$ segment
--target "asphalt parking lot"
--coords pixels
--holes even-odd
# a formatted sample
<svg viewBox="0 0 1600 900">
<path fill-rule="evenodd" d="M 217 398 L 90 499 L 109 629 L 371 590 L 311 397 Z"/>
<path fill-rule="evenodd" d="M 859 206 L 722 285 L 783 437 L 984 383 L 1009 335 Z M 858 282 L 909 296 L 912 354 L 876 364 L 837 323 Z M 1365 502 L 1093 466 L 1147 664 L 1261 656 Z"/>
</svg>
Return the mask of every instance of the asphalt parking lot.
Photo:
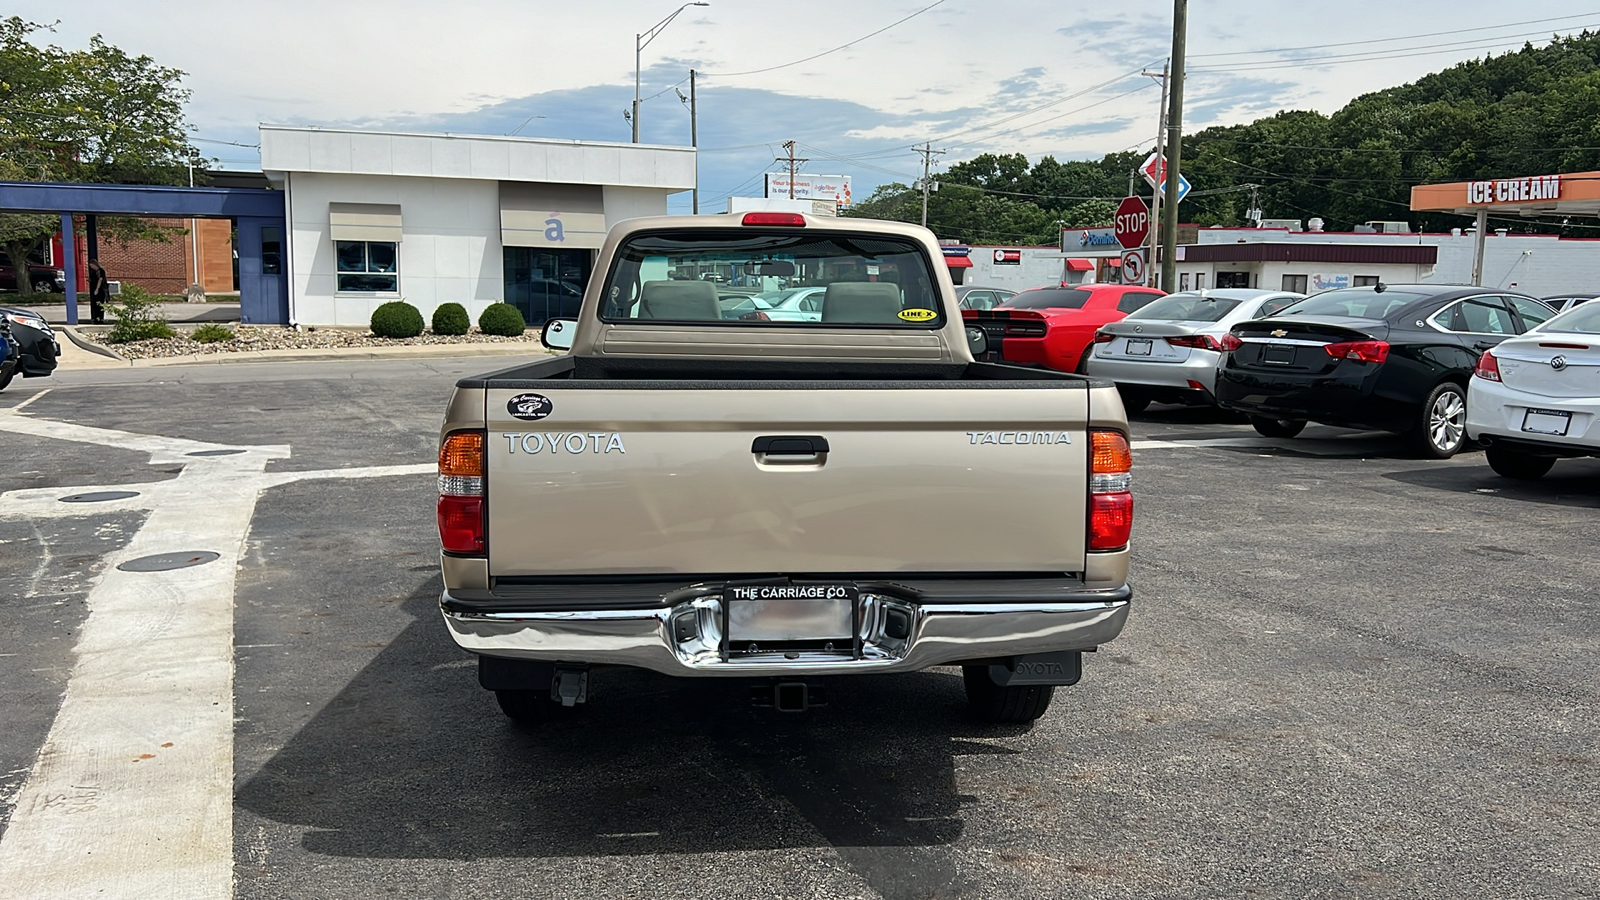
<svg viewBox="0 0 1600 900">
<path fill-rule="evenodd" d="M 94 877 L 116 870 L 160 896 L 186 896 L 173 885 L 230 885 L 237 898 L 406 897 L 1600 897 L 1600 623 L 1600 460 L 1563 461 L 1540 483 L 1515 483 L 1492 475 L 1479 452 L 1440 462 L 1407 458 L 1400 439 L 1313 426 L 1295 440 L 1271 440 L 1211 412 L 1158 406 L 1135 418 L 1134 615 L 1124 636 L 1085 660 L 1085 674 L 1033 728 L 984 728 L 964 719 L 958 670 L 833 682 L 829 706 L 797 717 L 751 708 L 737 685 L 686 683 L 646 673 L 597 673 L 588 706 L 536 733 L 511 727 L 439 623 L 432 461 L 440 413 L 455 378 L 510 363 L 452 359 L 208 366 L 74 372 L 17 383 L 0 398 L 0 792 L 0 897 L 86 896 Z M 146 717 L 142 697 L 96 698 L 154 673 L 93 666 L 79 642 L 131 641 L 146 633 L 191 641 L 203 672 L 179 687 L 224 711 L 175 724 Z M 109 564 L 176 534 L 179 548 L 221 557 L 146 580 Z M 118 800 L 155 771 L 181 786 L 162 796 Z M 139 497 L 65 504 L 60 498 L 120 485 Z M 179 858 L 181 871 L 135 872 L 143 859 Z"/>
</svg>

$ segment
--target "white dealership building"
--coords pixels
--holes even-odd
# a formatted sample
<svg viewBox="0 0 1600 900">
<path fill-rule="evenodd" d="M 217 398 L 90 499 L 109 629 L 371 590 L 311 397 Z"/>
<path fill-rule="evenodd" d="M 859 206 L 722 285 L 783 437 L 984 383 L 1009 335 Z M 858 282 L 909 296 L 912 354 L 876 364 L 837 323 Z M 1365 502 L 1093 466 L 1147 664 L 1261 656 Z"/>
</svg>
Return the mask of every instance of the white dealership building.
<svg viewBox="0 0 1600 900">
<path fill-rule="evenodd" d="M 668 195 L 695 187 L 695 154 L 691 148 L 474 135 L 402 133 L 264 125 L 260 128 L 262 167 L 273 186 L 285 192 L 287 232 L 280 265 L 288 286 L 289 321 L 304 325 L 365 326 L 380 303 L 402 299 L 419 308 L 426 320 L 441 303 L 460 302 L 475 320 L 485 306 L 503 299 L 519 307 L 531 324 L 573 311 L 608 228 L 622 219 L 666 214 Z"/>
</svg>

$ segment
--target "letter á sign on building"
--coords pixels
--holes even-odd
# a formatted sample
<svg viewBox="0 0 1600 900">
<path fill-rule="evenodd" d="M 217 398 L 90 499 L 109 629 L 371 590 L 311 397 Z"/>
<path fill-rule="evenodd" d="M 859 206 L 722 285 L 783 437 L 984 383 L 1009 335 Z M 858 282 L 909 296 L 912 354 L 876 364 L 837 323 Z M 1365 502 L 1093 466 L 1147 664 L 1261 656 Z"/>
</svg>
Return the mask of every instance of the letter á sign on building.
<svg viewBox="0 0 1600 900">
<path fill-rule="evenodd" d="M 1131 249 L 1142 246 L 1148 236 L 1150 215 L 1148 206 L 1141 197 L 1127 197 L 1120 203 L 1115 215 L 1115 237 L 1124 249 Z"/>
</svg>

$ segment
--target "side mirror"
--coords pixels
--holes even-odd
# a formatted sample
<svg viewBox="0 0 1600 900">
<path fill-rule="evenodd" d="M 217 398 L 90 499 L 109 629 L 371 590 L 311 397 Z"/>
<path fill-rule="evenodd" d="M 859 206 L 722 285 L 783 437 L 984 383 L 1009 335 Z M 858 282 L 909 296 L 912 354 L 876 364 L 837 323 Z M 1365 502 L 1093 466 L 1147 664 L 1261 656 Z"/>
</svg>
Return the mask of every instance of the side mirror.
<svg viewBox="0 0 1600 900">
<path fill-rule="evenodd" d="M 545 347 L 557 350 L 570 350 L 573 345 L 577 323 L 575 319 L 564 319 L 558 318 L 549 320 L 544 324 L 541 334 L 541 341 Z"/>
<path fill-rule="evenodd" d="M 970 352 L 976 358 L 981 356 L 988 351 L 986 334 L 981 327 L 969 325 L 965 329 Z"/>
</svg>

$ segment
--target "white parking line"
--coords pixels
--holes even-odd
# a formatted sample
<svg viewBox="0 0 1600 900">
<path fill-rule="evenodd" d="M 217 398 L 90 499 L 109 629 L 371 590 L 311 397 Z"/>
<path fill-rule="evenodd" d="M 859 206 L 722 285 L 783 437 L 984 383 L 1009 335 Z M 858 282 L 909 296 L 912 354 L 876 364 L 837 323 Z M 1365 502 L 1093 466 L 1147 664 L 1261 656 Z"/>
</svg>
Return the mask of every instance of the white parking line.
<svg viewBox="0 0 1600 900">
<path fill-rule="evenodd" d="M 149 516 L 126 547 L 106 559 L 108 567 L 91 590 L 63 702 L 0 841 L 0 882 L 8 896 L 34 898 L 129 897 L 218 899 L 232 892 L 233 694 L 233 606 L 235 578 L 257 499 L 263 489 L 305 479 L 430 474 L 434 465 L 383 466 L 303 472 L 265 472 L 268 461 L 289 457 L 288 446 L 237 447 L 20 417 L 7 420 L 6 431 L 150 452 L 153 464 L 180 462 L 184 469 L 171 481 L 66 489 L 31 489 L 0 494 L 0 515 L 25 518 L 78 516 L 117 509 L 149 509 Z M 221 556 L 211 563 L 158 572 L 126 572 L 115 566 L 146 555 L 212 550 Z M 59 502 L 62 495 L 98 490 L 136 490 L 136 497 L 91 506 Z M 187 456 L 203 450 L 239 450 L 235 455 Z"/>
<path fill-rule="evenodd" d="M 41 390 L 14 406 L 3 410 L 8 414 L 16 414 L 51 391 L 51 389 L 47 388 Z"/>
</svg>

